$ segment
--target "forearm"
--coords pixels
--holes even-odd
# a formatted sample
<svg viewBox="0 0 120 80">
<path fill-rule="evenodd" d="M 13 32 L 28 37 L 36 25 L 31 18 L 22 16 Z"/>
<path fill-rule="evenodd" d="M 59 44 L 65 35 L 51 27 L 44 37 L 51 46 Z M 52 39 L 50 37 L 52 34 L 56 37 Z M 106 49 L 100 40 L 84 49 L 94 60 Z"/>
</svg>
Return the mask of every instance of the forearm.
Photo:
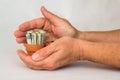
<svg viewBox="0 0 120 80">
<path fill-rule="evenodd" d="M 83 58 L 86 60 L 92 61 L 95 62 L 104 64 L 119 68 L 120 68 L 120 43 L 110 43 L 96 42 L 89 42 L 83 46 L 83 52 L 82 50 L 83 54 Z"/>
<path fill-rule="evenodd" d="M 78 38 L 84 40 L 92 41 L 97 42 L 120 42 L 120 30 L 116 30 L 112 31 L 100 31 L 94 32 L 96 31 L 84 32 L 78 31 Z"/>
</svg>

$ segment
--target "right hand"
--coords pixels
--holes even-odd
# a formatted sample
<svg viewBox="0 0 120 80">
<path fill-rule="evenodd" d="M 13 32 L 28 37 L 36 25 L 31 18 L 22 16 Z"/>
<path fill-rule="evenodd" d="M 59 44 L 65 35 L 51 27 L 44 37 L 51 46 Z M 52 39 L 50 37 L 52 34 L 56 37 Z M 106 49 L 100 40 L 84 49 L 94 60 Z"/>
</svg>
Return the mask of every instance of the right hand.
<svg viewBox="0 0 120 80">
<path fill-rule="evenodd" d="M 39 18 L 29 21 L 26 22 L 20 25 L 18 30 L 16 30 L 14 34 L 16 38 L 16 41 L 19 43 L 24 43 L 26 42 L 25 35 L 27 31 L 37 29 L 42 29 L 46 31 L 47 33 L 46 37 L 46 41 L 52 41 L 56 40 L 56 39 L 64 36 L 77 37 L 78 33 L 78 31 L 65 19 L 59 17 L 52 13 L 48 11 L 43 7 L 42 6 L 41 11 L 44 16 L 44 18 Z"/>
<path fill-rule="evenodd" d="M 53 70 L 61 67 L 71 63 L 76 62 L 76 61 L 86 59 L 84 58 L 83 49 L 84 51 L 83 47 L 87 45 L 84 45 L 86 42 L 82 40 L 80 40 L 70 37 L 64 37 L 60 38 L 56 40 L 51 44 L 48 46 L 39 50 L 32 55 L 32 58 L 31 56 L 27 56 L 25 52 L 21 50 L 18 50 L 17 52 L 20 58 L 29 68 L 34 69 L 40 70 L 41 69 L 49 70 Z"/>
</svg>

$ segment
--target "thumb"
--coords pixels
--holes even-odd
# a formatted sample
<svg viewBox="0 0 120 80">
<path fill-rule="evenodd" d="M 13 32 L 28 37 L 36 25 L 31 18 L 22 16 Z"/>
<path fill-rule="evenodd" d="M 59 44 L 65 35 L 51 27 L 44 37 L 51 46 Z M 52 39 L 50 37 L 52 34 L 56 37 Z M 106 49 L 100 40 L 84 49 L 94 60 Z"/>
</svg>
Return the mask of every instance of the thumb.
<svg viewBox="0 0 120 80">
<path fill-rule="evenodd" d="M 46 47 L 39 50 L 32 55 L 32 59 L 35 61 L 37 61 L 42 60 L 46 58 L 55 52 L 54 50 L 55 50 L 54 44 L 52 42 L 50 45 Z"/>
<path fill-rule="evenodd" d="M 41 7 L 41 11 L 44 17 L 51 21 L 53 23 L 55 23 L 60 22 L 61 18 L 49 11 L 43 6 Z"/>
</svg>

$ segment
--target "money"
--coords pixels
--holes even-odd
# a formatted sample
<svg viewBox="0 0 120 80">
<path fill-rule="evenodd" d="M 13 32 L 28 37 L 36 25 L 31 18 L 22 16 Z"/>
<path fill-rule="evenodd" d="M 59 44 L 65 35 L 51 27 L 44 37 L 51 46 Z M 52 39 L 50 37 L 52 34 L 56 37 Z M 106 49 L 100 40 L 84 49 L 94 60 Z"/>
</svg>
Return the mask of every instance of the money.
<svg viewBox="0 0 120 80">
<path fill-rule="evenodd" d="M 37 36 L 37 44 L 42 44 L 42 40 L 41 42 L 42 38 L 42 35 L 38 32 L 36 32 Z"/>
<path fill-rule="evenodd" d="M 45 38 L 46 32 L 42 30 L 39 30 L 39 32 L 41 35 L 41 43 L 45 43 Z"/>
<path fill-rule="evenodd" d="M 32 43 L 31 37 L 32 38 L 31 36 L 32 32 L 27 32 L 26 36 L 27 40 L 28 45 L 29 44 L 33 44 Z"/>
<path fill-rule="evenodd" d="M 37 43 L 37 38 L 36 40 L 37 37 L 35 32 L 32 32 L 32 44 L 36 45 Z"/>
<path fill-rule="evenodd" d="M 26 35 L 26 38 L 27 44 L 31 44 L 35 45 L 44 44 L 45 42 L 45 38 L 46 32 L 44 30 L 40 30 L 36 32 L 32 31 L 28 31 Z"/>
</svg>

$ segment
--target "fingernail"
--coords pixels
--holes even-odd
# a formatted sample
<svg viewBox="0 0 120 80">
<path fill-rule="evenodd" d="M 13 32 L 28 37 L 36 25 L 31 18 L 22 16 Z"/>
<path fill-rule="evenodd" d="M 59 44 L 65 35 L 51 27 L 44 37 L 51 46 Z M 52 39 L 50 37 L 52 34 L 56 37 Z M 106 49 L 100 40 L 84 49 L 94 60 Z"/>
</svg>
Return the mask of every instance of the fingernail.
<svg viewBox="0 0 120 80">
<path fill-rule="evenodd" d="M 43 57 L 39 57 L 41 56 L 37 53 L 35 53 L 32 55 L 32 59 L 35 60 L 41 60 L 45 58 Z"/>
</svg>

